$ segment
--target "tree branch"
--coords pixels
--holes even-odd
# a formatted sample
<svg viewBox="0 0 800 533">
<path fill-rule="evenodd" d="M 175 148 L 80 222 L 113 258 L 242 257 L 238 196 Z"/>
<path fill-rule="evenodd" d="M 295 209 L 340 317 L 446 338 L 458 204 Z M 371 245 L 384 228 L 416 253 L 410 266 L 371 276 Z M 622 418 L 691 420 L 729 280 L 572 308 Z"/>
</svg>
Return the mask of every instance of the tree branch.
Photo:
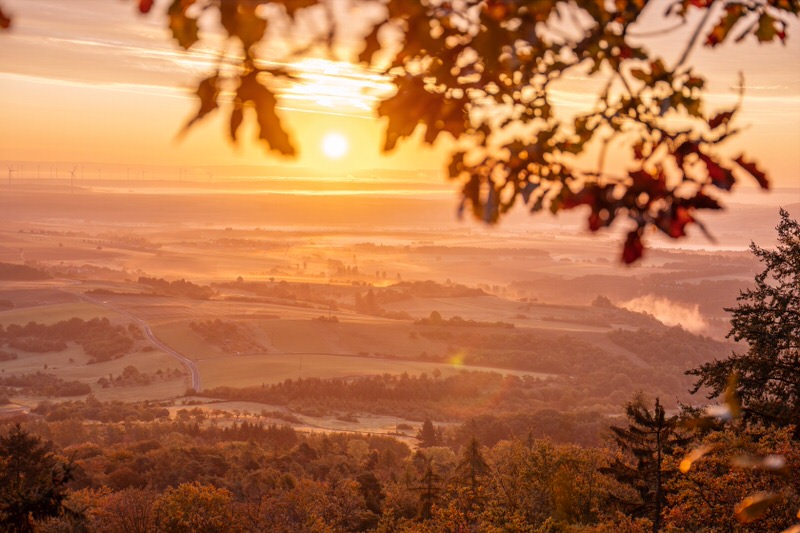
<svg viewBox="0 0 800 533">
<path fill-rule="evenodd" d="M 708 6 L 701 20 L 689 41 L 680 58 L 673 68 L 673 72 L 682 66 L 688 58 L 702 30 L 709 18 L 716 2 L 717 1 L 713 0 Z"/>
</svg>

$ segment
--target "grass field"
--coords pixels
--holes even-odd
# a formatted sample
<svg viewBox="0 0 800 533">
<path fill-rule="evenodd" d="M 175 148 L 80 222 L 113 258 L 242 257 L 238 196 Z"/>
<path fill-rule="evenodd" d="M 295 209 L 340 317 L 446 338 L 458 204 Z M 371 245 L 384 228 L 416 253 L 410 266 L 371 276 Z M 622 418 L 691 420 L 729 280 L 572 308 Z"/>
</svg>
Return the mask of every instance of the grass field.
<svg viewBox="0 0 800 533">
<path fill-rule="evenodd" d="M 119 387 L 103 388 L 97 384 L 99 378 L 120 375 L 125 367 L 134 366 L 142 373 L 153 375 L 159 370 L 165 371 L 177 369 L 182 371 L 183 367 L 173 358 L 159 351 L 135 352 L 118 359 L 92 364 L 88 364 L 88 358 L 80 347 L 70 344 L 68 348 L 60 352 L 38 353 L 28 353 L 15 350 L 18 359 L 2 362 L 2 375 L 16 375 L 43 372 L 53 374 L 67 381 L 79 381 L 90 385 L 94 394 L 105 399 L 141 400 L 170 398 L 182 394 L 189 384 L 185 379 L 176 379 L 145 386 Z"/>
<path fill-rule="evenodd" d="M 401 374 L 405 372 L 412 374 L 426 373 L 430 375 L 438 369 L 444 377 L 465 370 L 494 371 L 512 375 L 525 375 L 543 378 L 550 377 L 546 374 L 518 371 L 508 371 L 463 365 L 377 358 L 308 353 L 253 356 L 237 356 L 200 361 L 199 365 L 205 389 L 220 386 L 232 386 L 241 387 L 277 383 L 287 379 L 306 378 L 335 378 L 384 374 Z"/>
<path fill-rule="evenodd" d="M 480 345 L 480 337 L 507 336 L 510 330 L 467 326 L 448 328 L 439 337 L 410 320 L 395 320 L 355 313 L 355 296 L 400 281 L 433 281 L 447 288 L 460 284 L 485 291 L 481 296 L 434 298 L 415 293 L 409 298 L 383 301 L 381 309 L 422 319 L 437 310 L 446 320 L 457 315 L 466 320 L 514 323 L 516 332 L 567 338 L 607 351 L 610 358 L 595 365 L 621 361 L 634 368 L 633 382 L 647 376 L 652 365 L 608 339 L 606 331 L 650 327 L 647 319 L 635 320 L 621 311 L 590 305 L 599 294 L 618 304 L 651 293 L 685 303 L 714 302 L 703 312 L 727 325 L 722 308 L 735 300 L 736 291 L 700 281 L 723 274 L 751 282 L 747 251 L 718 254 L 649 249 L 647 261 L 633 269 L 619 269 L 619 240 L 609 235 L 589 240 L 577 232 L 578 218 L 538 218 L 536 225 L 487 227 L 452 223 L 451 204 L 440 204 L 443 224 L 422 222 L 416 213 L 395 211 L 383 200 L 366 206 L 363 199 L 320 211 L 325 199 L 278 199 L 259 195 L 123 194 L 10 189 L 0 199 L 0 261 L 52 268 L 53 280 L 24 282 L 0 281 L 0 300 L 11 300 L 16 308 L 0 312 L 0 325 L 35 321 L 48 324 L 72 318 L 107 317 L 117 324 L 139 319 L 151 327 L 160 340 L 199 364 L 204 389 L 220 386 L 256 386 L 301 377 L 333 378 L 388 373 L 440 373 L 446 376 L 469 367 L 419 360 L 463 360 L 464 353 L 488 364 L 501 364 L 504 349 Z M 145 373 L 182 367 L 174 358 L 160 351 L 137 352 L 117 360 L 88 366 L 82 349 L 72 346 L 64 352 L 43 354 L 19 353 L 19 360 L 0 363 L 2 374 L 48 371 L 61 378 L 89 383 L 98 398 L 133 400 L 179 398 L 188 384 L 184 378 L 142 387 L 99 388 L 97 380 L 131 365 Z M 140 275 L 202 284 L 241 280 L 260 284 L 263 291 L 215 287 L 220 293 L 208 302 L 171 296 L 131 295 L 152 290 L 136 281 Z M 218 319 L 234 323 L 266 350 L 265 354 L 232 355 L 205 341 L 189 327 L 191 322 Z M 356 413 L 360 423 L 308 419 L 307 428 L 360 429 L 390 425 Z M 299 296 L 275 296 L 270 291 L 283 282 Z M 119 293 L 89 295 L 96 303 L 81 300 L 81 295 L 94 287 Z M 518 346 L 519 357 L 536 357 L 536 346 Z M 214 409 L 244 410 L 243 406 L 219 404 Z M 764 239 L 756 242 L 772 243 L 772 222 Z M 408 206 L 428 210 L 434 205 L 425 202 Z M 331 314 L 339 323 L 314 320 Z M 353 222 L 358 212 L 371 222 Z M 25 399 L 28 405 L 42 399 Z"/>
<path fill-rule="evenodd" d="M 48 325 L 75 317 L 87 320 L 97 317 L 107 317 L 112 320 L 119 317 L 117 313 L 102 307 L 85 302 L 75 302 L 73 303 L 61 303 L 53 305 L 43 305 L 19 308 L 0 312 L 0 324 L 6 326 L 14 323 L 24 325 L 32 321 Z"/>
<path fill-rule="evenodd" d="M 226 355 L 216 347 L 206 342 L 196 333 L 190 327 L 190 321 L 181 320 L 162 323 L 153 326 L 152 329 L 158 339 L 187 357 L 196 361 L 223 357 Z"/>
</svg>

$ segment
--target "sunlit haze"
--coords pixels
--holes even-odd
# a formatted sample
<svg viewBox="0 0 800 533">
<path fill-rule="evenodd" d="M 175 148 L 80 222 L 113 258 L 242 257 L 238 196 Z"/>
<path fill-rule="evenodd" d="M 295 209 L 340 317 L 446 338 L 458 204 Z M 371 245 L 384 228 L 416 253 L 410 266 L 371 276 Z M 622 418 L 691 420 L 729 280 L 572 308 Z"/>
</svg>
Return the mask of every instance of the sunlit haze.
<svg viewBox="0 0 800 533">
<path fill-rule="evenodd" d="M 372 113 L 378 97 L 391 89 L 379 76 L 347 63 L 320 58 L 302 59 L 299 79 L 281 93 L 280 111 L 299 145 L 300 155 L 295 161 L 266 154 L 247 134 L 236 149 L 221 139 L 225 126 L 221 116 L 212 117 L 177 142 L 174 137 L 196 104 L 187 88 L 213 68 L 213 51 L 202 47 L 187 54 L 178 50 L 156 18 L 138 16 L 132 3 L 97 0 L 6 0 L 7 9 L 15 15 L 14 30 L 4 35 L 0 52 L 0 122 L 0 161 L 30 169 L 36 163 L 61 163 L 63 174 L 71 164 L 165 165 L 191 167 L 246 165 L 275 165 L 328 171 L 330 158 L 318 159 L 319 135 L 335 130 L 347 136 L 351 151 L 337 160 L 336 172 L 381 168 L 434 171 L 429 178 L 442 183 L 447 141 L 428 149 L 411 140 L 389 155 L 380 155 L 382 125 Z M 718 108 L 735 101 L 736 71 L 744 71 L 747 89 L 741 117 L 742 133 L 731 141 L 728 150 L 734 154 L 744 149 L 768 164 L 777 186 L 797 184 L 800 162 L 795 149 L 800 143 L 800 41 L 792 34 L 786 46 L 727 45 L 721 49 L 697 51 L 695 63 L 711 75 L 712 93 L 708 103 Z M 583 106 L 589 94 L 578 78 L 559 83 L 561 97 L 553 104 L 567 112 L 575 105 Z"/>
<path fill-rule="evenodd" d="M 800 24 L 758 14 L 798 8 L 797 0 L 522 1 L 496 0 L 0 0 L 0 531 L 307 532 L 615 532 L 798 531 L 800 444 L 798 341 L 800 303 Z M 722 28 L 743 12 L 752 33 L 735 45 L 741 23 L 718 48 L 703 47 L 698 24 Z M 688 11 L 683 22 L 662 33 L 667 8 Z"/>
</svg>

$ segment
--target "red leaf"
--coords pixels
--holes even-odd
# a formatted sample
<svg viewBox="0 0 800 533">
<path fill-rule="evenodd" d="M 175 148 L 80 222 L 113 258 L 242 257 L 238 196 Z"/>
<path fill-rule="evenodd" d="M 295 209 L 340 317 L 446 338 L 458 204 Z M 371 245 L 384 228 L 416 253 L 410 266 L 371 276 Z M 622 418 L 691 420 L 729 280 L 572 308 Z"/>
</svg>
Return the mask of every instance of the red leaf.
<svg viewBox="0 0 800 533">
<path fill-rule="evenodd" d="M 683 168 L 684 164 L 684 159 L 689 155 L 693 153 L 698 153 L 698 148 L 697 143 L 692 141 L 684 141 L 673 153 L 676 163 L 679 167 Z"/>
<path fill-rule="evenodd" d="M 630 264 L 638 260 L 643 254 L 644 247 L 641 241 L 641 237 L 638 231 L 635 230 L 628 233 L 624 246 L 623 251 L 622 259 L 625 264 Z"/>
<path fill-rule="evenodd" d="M 710 119 L 708 123 L 710 128 L 713 130 L 720 126 L 720 125 L 727 124 L 734 115 L 734 111 L 726 111 L 724 112 L 720 112 Z"/>
<path fill-rule="evenodd" d="M 736 181 L 731 170 L 721 166 L 704 153 L 698 151 L 698 155 L 705 164 L 710 178 L 713 184 L 717 187 L 724 190 L 730 190 Z"/>
<path fill-rule="evenodd" d="M 151 9 L 154 3 L 154 0 L 140 0 L 139 3 L 139 11 L 143 14 L 144 14 L 148 13 Z"/>
<path fill-rule="evenodd" d="M 2 8 L 0 8 L 0 29 L 8 29 L 11 25 L 11 18 L 2 11 Z"/>
<path fill-rule="evenodd" d="M 757 167 L 755 163 L 748 162 L 743 159 L 743 155 L 741 155 L 735 159 L 735 162 L 754 177 L 762 189 L 766 190 L 770 188 L 769 180 L 765 173 Z"/>
<path fill-rule="evenodd" d="M 694 218 L 686 207 L 679 205 L 673 205 L 670 210 L 660 213 L 656 221 L 656 226 L 672 238 L 677 238 L 685 236 L 685 227 L 690 223 L 694 222 Z"/>
<path fill-rule="evenodd" d="M 707 195 L 702 192 L 698 192 L 695 196 L 686 200 L 685 203 L 697 209 L 707 209 L 718 210 L 722 208 L 722 207 L 716 199 Z"/>
<path fill-rule="evenodd" d="M 574 193 L 568 189 L 563 189 L 566 191 L 563 196 L 561 208 L 565 209 L 571 209 L 581 205 L 588 205 L 594 207 L 597 203 L 598 190 L 594 187 L 588 186 Z"/>
<path fill-rule="evenodd" d="M 655 175 L 641 169 L 627 173 L 633 180 L 629 188 L 629 192 L 634 198 L 642 193 L 646 193 L 652 200 L 663 197 L 667 189 L 664 175 L 660 167 Z"/>
</svg>

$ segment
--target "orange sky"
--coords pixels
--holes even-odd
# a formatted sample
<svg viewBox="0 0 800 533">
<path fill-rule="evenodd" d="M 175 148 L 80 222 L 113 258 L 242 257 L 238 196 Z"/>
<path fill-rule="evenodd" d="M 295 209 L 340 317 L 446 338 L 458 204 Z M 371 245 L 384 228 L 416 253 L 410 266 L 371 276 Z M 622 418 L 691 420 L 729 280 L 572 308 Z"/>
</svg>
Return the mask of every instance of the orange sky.
<svg viewBox="0 0 800 533">
<path fill-rule="evenodd" d="M 245 132 L 244 142 L 234 148 L 226 139 L 222 116 L 196 126 L 181 142 L 175 142 L 176 133 L 196 106 L 189 88 L 209 70 L 210 55 L 201 51 L 187 56 L 177 49 L 159 17 L 137 17 L 134 2 L 98 0 L 2 0 L 7 10 L 15 16 L 13 32 L 0 35 L 0 161 L 6 166 L 21 161 L 171 165 L 196 167 L 228 165 L 289 165 L 295 167 L 318 167 L 330 172 L 345 174 L 360 169 L 444 169 L 445 150 L 407 142 L 389 157 L 380 154 L 381 130 L 370 109 L 381 86 L 374 76 L 364 77 L 349 67 L 318 61 L 309 61 L 306 78 L 281 99 L 283 118 L 299 143 L 301 156 L 296 162 L 269 155 L 249 141 L 252 132 Z M 720 50 L 698 50 L 693 61 L 711 82 L 711 108 L 735 101 L 734 85 L 740 69 L 746 74 L 747 93 L 739 124 L 747 127 L 730 145 L 731 154 L 744 150 L 770 170 L 777 186 L 800 186 L 800 24 L 791 26 L 788 46 L 729 45 Z M 323 136 L 330 131 L 343 132 L 352 150 L 340 160 L 325 159 L 320 149 Z M 580 105 L 590 96 L 578 78 L 564 82 L 556 104 L 568 108 Z M 659 45 L 668 51 L 672 43 L 666 39 Z"/>
</svg>

